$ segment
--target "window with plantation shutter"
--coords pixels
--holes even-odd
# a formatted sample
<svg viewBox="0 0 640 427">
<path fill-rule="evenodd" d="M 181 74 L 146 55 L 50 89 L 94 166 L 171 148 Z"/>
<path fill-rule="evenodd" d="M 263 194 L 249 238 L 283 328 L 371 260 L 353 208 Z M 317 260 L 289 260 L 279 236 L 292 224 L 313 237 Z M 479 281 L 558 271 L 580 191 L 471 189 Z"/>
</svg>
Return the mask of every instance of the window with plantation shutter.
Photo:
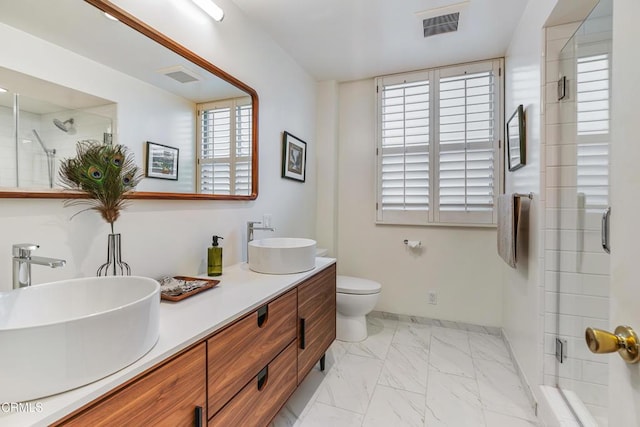
<svg viewBox="0 0 640 427">
<path fill-rule="evenodd" d="M 438 218 L 439 222 L 482 223 L 494 223 L 493 212 L 495 192 L 497 150 L 500 126 L 497 84 L 498 75 L 490 64 L 484 66 L 475 65 L 438 70 L 439 78 L 439 127 L 438 131 L 439 185 L 439 213 Z"/>
<path fill-rule="evenodd" d="M 501 78 L 500 72 L 501 60 L 496 60 L 399 75 L 376 78 L 377 96 L 377 169 L 378 195 L 376 208 L 378 223 L 401 224 L 490 225 L 495 223 L 494 203 L 497 192 L 499 175 L 499 146 L 502 118 L 500 98 Z"/>
<path fill-rule="evenodd" d="M 252 107 L 250 97 L 207 103 L 198 105 L 198 118 L 199 122 L 197 136 L 199 145 L 198 172 L 198 192 L 208 194 L 250 195 L 251 187 L 251 166 L 250 162 L 251 146 Z"/>
<path fill-rule="evenodd" d="M 610 143 L 609 124 L 609 113 L 610 97 L 609 93 L 610 71 L 609 56 L 606 52 L 578 57 L 576 67 L 577 152 L 577 182 L 578 192 L 584 195 L 585 208 L 604 208 L 608 206 L 609 166 L 609 147 Z"/>
<path fill-rule="evenodd" d="M 385 79 L 380 94 L 380 145 L 378 149 L 380 182 L 379 216 L 388 221 L 400 220 L 404 217 L 413 217 L 416 223 L 425 218 L 429 208 L 429 110 L 429 79 L 426 73 L 412 75 L 409 79 L 392 77 Z"/>
</svg>

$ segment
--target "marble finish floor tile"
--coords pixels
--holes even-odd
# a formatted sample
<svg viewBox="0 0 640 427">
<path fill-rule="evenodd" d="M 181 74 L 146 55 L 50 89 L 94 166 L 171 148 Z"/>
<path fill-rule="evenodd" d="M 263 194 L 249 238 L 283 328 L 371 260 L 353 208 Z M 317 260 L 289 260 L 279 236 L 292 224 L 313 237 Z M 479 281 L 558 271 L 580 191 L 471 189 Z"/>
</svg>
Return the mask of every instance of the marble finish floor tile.
<svg viewBox="0 0 640 427">
<path fill-rule="evenodd" d="M 468 339 L 469 332 L 465 330 L 458 328 L 452 328 L 444 326 L 434 326 L 432 329 L 432 335 L 434 335 L 444 339 L 445 338 L 449 337 L 461 339 L 461 340 L 466 338 Z"/>
<path fill-rule="evenodd" d="M 433 345 L 434 340 L 440 341 L 451 347 L 458 349 L 465 354 L 470 355 L 471 353 L 469 342 L 469 336 L 468 332 L 460 330 L 441 327 L 433 327 L 431 331 L 431 341 Z"/>
<path fill-rule="evenodd" d="M 410 318 L 375 315 L 368 317 L 369 338 L 360 343 L 334 342 L 327 352 L 326 371 L 322 372 L 315 366 L 273 421 L 271 427 L 304 427 L 313 426 L 332 427 L 371 426 L 400 427 L 409 426 L 432 427 L 528 427 L 537 425 L 532 408 L 511 360 L 510 355 L 501 337 L 480 332 L 482 328 L 467 326 L 462 328 L 454 322 L 434 321 L 419 323 Z M 454 328 L 443 327 L 452 324 Z"/>
<path fill-rule="evenodd" d="M 394 335 L 394 330 L 389 328 L 377 328 L 373 332 L 370 327 L 368 338 L 361 342 L 355 343 L 351 343 L 348 349 L 348 353 L 355 355 L 383 360 L 386 358 Z"/>
<path fill-rule="evenodd" d="M 511 363 L 508 364 L 485 360 L 477 359 L 474 362 L 476 369 L 480 396 L 483 406 L 487 410 L 523 419 L 533 420 L 534 416 L 520 379 Z"/>
<path fill-rule="evenodd" d="M 428 365 L 429 351 L 423 348 L 398 344 L 392 344 L 385 360 L 382 371 L 378 380 L 378 384 L 392 387 L 398 389 L 424 394 L 426 390 L 427 384 Z"/>
<path fill-rule="evenodd" d="M 280 412 L 280 414 L 288 420 L 296 421 L 302 419 L 314 403 L 321 386 L 330 368 L 326 365 L 325 372 L 322 372 L 316 367 L 309 372 L 303 381 L 294 392 Z M 294 425 L 292 424 L 281 424 L 284 425 Z"/>
<path fill-rule="evenodd" d="M 299 425 L 301 427 L 358 427 L 362 426 L 363 415 L 317 402 L 316 402 Z"/>
<path fill-rule="evenodd" d="M 487 423 L 487 427 L 534 427 L 539 426 L 537 422 L 533 420 L 523 419 L 489 411 L 485 411 L 485 418 Z"/>
<path fill-rule="evenodd" d="M 327 371 L 341 359 L 348 351 L 352 343 L 341 342 L 343 341 L 334 340 L 334 341 L 329 348 L 326 354 L 326 369 Z"/>
<path fill-rule="evenodd" d="M 484 427 L 485 425 L 482 407 L 478 389 L 478 385 L 475 379 L 449 374 L 444 374 L 432 369 L 429 373 L 426 401 L 426 425 L 430 427 L 448 427 L 471 426 Z"/>
<path fill-rule="evenodd" d="M 421 347 L 425 349 L 429 349 L 431 338 L 431 334 L 432 326 L 400 322 L 396 328 L 392 342 L 398 344 Z"/>
<path fill-rule="evenodd" d="M 369 331 L 371 331 L 371 328 L 387 328 L 395 330 L 398 324 L 399 323 L 397 319 L 386 318 L 384 317 L 369 316 L 367 319 L 367 323 Z"/>
<path fill-rule="evenodd" d="M 285 407 L 280 410 L 280 411 L 272 421 L 269 427 L 299 427 L 301 424 L 301 420 L 294 414 L 290 412 L 286 405 Z"/>
<path fill-rule="evenodd" d="M 463 340 L 455 340 L 450 338 L 442 339 L 436 336 L 432 336 L 430 351 L 429 363 L 432 368 L 442 373 L 452 374 L 469 378 L 475 378 L 475 370 L 471 356 L 467 337 L 465 335 Z"/>
<path fill-rule="evenodd" d="M 376 359 L 347 354 L 330 370 L 322 385 L 316 400 L 317 402 L 358 413 L 364 414 L 368 406 L 383 365 L 383 361 Z"/>
<path fill-rule="evenodd" d="M 475 359 L 493 360 L 500 363 L 511 364 L 511 359 L 508 351 L 501 337 L 480 333 L 469 333 L 469 341 L 471 352 L 471 356 Z"/>
<path fill-rule="evenodd" d="M 379 385 L 375 390 L 373 395 L 362 425 L 366 427 L 387 427 L 391 426 L 424 427 L 424 419 L 425 403 L 423 395 L 396 389 Z"/>
</svg>

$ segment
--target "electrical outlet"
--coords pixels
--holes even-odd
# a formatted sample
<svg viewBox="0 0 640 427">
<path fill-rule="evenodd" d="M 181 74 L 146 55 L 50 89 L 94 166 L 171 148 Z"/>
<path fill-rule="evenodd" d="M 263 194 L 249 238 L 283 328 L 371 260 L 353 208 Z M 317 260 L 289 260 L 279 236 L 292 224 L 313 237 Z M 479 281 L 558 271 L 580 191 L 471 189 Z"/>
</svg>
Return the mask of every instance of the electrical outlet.
<svg viewBox="0 0 640 427">
<path fill-rule="evenodd" d="M 430 304 L 437 305 L 437 302 L 438 296 L 436 291 L 429 291 L 428 294 L 428 303 Z"/>
<path fill-rule="evenodd" d="M 263 214 L 263 224 L 261 224 L 265 227 L 271 227 L 272 219 L 272 215 L 270 214 Z"/>
</svg>

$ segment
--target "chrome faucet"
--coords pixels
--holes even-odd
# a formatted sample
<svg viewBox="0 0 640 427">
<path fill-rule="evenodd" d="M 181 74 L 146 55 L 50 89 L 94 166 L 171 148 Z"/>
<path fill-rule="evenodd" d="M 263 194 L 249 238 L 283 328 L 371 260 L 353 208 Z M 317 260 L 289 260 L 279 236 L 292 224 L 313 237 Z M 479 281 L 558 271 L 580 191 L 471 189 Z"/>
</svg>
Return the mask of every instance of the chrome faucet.
<svg viewBox="0 0 640 427">
<path fill-rule="evenodd" d="M 249 260 L 249 244 L 254 238 L 254 231 L 257 230 L 271 231 L 275 231 L 275 227 L 255 227 L 256 224 L 263 224 L 259 221 L 247 221 L 247 234 L 246 249 L 246 253 L 247 263 Z"/>
<path fill-rule="evenodd" d="M 47 267 L 54 268 L 65 266 L 66 261 L 61 259 L 31 256 L 32 252 L 39 248 L 39 245 L 30 243 L 22 243 L 12 245 L 13 267 L 13 289 L 31 286 L 31 264 L 49 266 Z"/>
</svg>

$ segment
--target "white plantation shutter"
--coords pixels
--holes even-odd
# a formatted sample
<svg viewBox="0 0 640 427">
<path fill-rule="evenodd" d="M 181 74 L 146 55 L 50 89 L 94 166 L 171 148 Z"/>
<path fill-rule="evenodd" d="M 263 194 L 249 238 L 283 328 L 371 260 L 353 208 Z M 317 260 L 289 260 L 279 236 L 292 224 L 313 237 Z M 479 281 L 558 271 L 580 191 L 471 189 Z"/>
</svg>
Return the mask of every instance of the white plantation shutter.
<svg viewBox="0 0 640 427">
<path fill-rule="evenodd" d="M 197 105 L 199 122 L 198 131 L 199 154 L 198 163 L 198 192 L 209 194 L 250 195 L 251 169 L 250 165 L 252 113 L 250 99 L 241 98 Z"/>
<path fill-rule="evenodd" d="M 596 54 L 577 58 L 577 77 L 576 103 L 577 117 L 577 182 L 578 192 L 584 194 L 586 208 L 603 208 L 608 206 L 609 180 L 609 147 L 610 143 L 609 122 L 610 90 L 609 86 L 610 78 L 610 66 L 608 54 Z"/>
<path fill-rule="evenodd" d="M 379 91 L 381 107 L 379 130 L 380 144 L 378 150 L 380 183 L 378 219 L 384 221 L 398 221 L 410 216 L 411 222 L 419 223 L 427 222 L 427 213 L 429 209 L 429 102 L 429 82 L 427 73 L 410 75 L 400 81 L 394 77 L 383 79 Z"/>
<path fill-rule="evenodd" d="M 497 157 L 500 128 L 498 77 L 499 64 L 490 62 L 438 70 L 439 82 L 438 111 L 438 164 L 439 162 L 438 222 L 489 224 L 494 223 L 494 205 L 497 176 Z"/>
<path fill-rule="evenodd" d="M 495 223 L 494 204 L 498 179 L 498 148 L 501 126 L 499 60 L 415 73 L 376 78 L 378 94 L 378 147 L 377 151 L 378 177 L 377 223 L 414 224 L 481 225 Z"/>
<path fill-rule="evenodd" d="M 235 181 L 235 195 L 249 195 L 251 192 L 251 163 L 250 158 L 252 149 L 251 145 L 252 125 L 252 106 L 250 98 L 245 98 L 244 103 L 236 102 L 236 121 L 235 171 L 234 175 Z"/>
<path fill-rule="evenodd" d="M 199 156 L 199 192 L 210 194 L 231 194 L 230 167 L 230 157 L 231 135 L 230 123 L 231 117 L 231 107 L 223 104 L 200 110 L 199 114 L 201 131 Z"/>
<path fill-rule="evenodd" d="M 609 135 L 609 73 L 610 75 L 608 54 L 602 54 L 593 56 L 579 57 L 577 60 L 577 135 Z"/>
</svg>

